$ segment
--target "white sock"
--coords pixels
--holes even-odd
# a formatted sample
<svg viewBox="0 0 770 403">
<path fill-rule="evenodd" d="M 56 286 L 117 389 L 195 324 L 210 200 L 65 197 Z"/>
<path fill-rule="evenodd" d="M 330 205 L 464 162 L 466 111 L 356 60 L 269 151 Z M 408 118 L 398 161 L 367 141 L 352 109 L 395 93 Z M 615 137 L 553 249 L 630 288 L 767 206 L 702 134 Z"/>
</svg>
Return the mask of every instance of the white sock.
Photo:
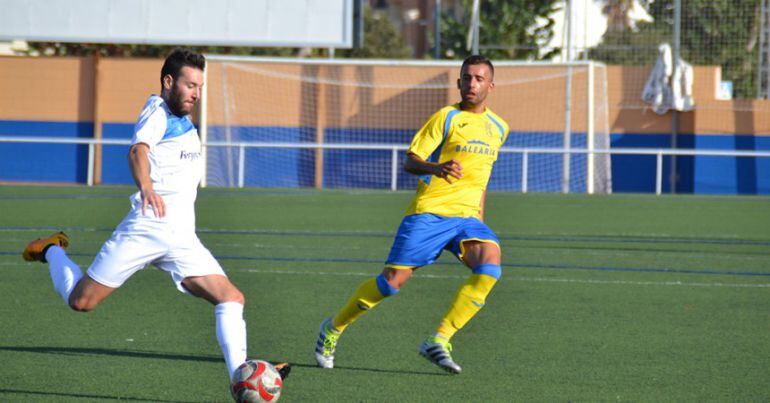
<svg viewBox="0 0 770 403">
<path fill-rule="evenodd" d="M 49 247 L 46 252 L 45 257 L 49 264 L 50 274 L 54 288 L 68 306 L 69 304 L 69 296 L 83 275 L 78 265 L 71 261 L 61 247 L 53 245 Z"/>
<path fill-rule="evenodd" d="M 243 305 L 237 302 L 225 302 L 215 306 L 216 330 L 217 339 L 223 353 L 227 368 L 231 379 L 236 369 L 245 361 L 247 356 L 246 325 L 243 319 Z"/>
</svg>

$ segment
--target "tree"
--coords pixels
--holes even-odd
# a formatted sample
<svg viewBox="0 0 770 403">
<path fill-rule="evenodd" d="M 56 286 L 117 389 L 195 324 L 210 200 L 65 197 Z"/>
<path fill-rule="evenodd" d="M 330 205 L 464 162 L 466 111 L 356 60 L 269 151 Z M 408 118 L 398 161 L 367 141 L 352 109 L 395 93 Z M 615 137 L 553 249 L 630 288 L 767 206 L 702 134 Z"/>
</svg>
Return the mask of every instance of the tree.
<svg viewBox="0 0 770 403">
<path fill-rule="evenodd" d="M 557 50 L 541 55 L 539 46 L 549 41 L 553 35 L 553 20 L 548 16 L 556 10 L 555 5 L 559 0 L 538 0 L 534 1 L 518 0 L 499 0 L 495 1 L 481 1 L 480 8 L 479 42 L 481 46 L 492 46 L 496 48 L 485 48 L 481 53 L 493 59 L 547 59 Z M 472 0 L 463 0 L 464 15 L 458 20 L 453 13 L 443 13 L 441 17 L 441 38 L 442 50 L 446 58 L 463 58 L 471 54 L 466 48 L 467 35 L 470 24 Z M 546 22 L 543 24 L 535 24 L 538 20 Z"/>
<path fill-rule="evenodd" d="M 736 96 L 749 98 L 756 96 L 755 79 L 756 64 L 758 59 L 758 49 L 759 1 L 733 0 L 708 1 L 703 0 L 683 2 L 681 52 L 683 58 L 693 64 L 722 66 L 723 79 L 733 81 Z"/>
<path fill-rule="evenodd" d="M 644 66 L 653 64 L 658 56 L 658 45 L 664 43 L 671 43 L 672 37 L 671 27 L 661 27 L 657 29 L 649 29 L 649 27 L 643 27 L 635 32 L 629 28 L 618 31 L 608 31 L 604 36 L 601 44 L 588 51 L 589 59 L 602 61 L 609 64 L 636 65 Z"/>
<path fill-rule="evenodd" d="M 387 16 L 382 13 L 373 12 L 369 6 L 364 7 L 364 42 L 362 47 L 357 49 L 344 49 L 337 52 L 340 56 L 354 58 L 373 58 L 402 59 L 411 57 L 412 51 L 405 43 L 403 37 Z"/>
<path fill-rule="evenodd" d="M 723 79 L 733 81 L 735 97 L 750 98 L 756 95 L 755 81 L 758 53 L 757 45 L 759 32 L 759 1 L 733 0 L 690 0 L 681 2 L 681 42 L 680 53 L 684 60 L 695 65 L 714 65 L 721 66 Z M 638 32 L 626 29 L 605 34 L 603 42 L 589 53 L 591 58 L 617 64 L 648 65 L 654 63 L 659 43 L 673 43 L 673 0 L 657 0 L 649 4 L 649 10 L 654 19 L 653 23 L 644 23 L 639 26 Z"/>
</svg>

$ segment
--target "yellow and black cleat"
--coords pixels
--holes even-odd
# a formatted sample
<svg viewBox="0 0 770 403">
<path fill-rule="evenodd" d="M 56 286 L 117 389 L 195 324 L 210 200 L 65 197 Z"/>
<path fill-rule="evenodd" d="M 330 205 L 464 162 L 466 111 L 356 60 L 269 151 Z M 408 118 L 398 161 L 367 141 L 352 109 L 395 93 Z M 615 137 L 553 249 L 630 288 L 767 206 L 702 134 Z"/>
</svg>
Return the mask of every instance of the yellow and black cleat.
<svg viewBox="0 0 770 403">
<path fill-rule="evenodd" d="M 22 254 L 23 259 L 29 262 L 38 261 L 46 263 L 45 252 L 50 245 L 55 245 L 65 249 L 69 246 L 69 237 L 63 232 L 59 231 L 46 238 L 40 238 L 32 241 L 27 245 Z"/>
<path fill-rule="evenodd" d="M 289 375 L 291 371 L 291 364 L 290 364 L 286 362 L 281 362 L 283 363 L 279 363 L 273 364 L 273 366 L 278 372 L 281 377 L 281 381 L 285 381 Z"/>
</svg>

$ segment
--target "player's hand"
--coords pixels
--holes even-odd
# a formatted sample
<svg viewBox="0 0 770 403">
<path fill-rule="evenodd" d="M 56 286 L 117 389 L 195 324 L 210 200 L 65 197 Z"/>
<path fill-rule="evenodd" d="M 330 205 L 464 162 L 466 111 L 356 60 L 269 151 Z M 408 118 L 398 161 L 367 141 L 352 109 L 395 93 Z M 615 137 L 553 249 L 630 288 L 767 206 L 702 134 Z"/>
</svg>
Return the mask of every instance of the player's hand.
<svg viewBox="0 0 770 403">
<path fill-rule="evenodd" d="M 155 217 L 160 218 L 164 218 L 166 211 L 165 204 L 161 196 L 156 193 L 153 189 L 141 189 L 142 205 L 142 214 L 146 216 L 146 209 L 149 204 L 152 207 Z"/>
<path fill-rule="evenodd" d="M 453 179 L 450 178 L 458 179 L 462 179 L 462 166 L 457 160 L 454 159 L 438 164 L 436 168 L 436 172 L 434 175 L 444 179 L 449 183 L 453 183 Z"/>
</svg>

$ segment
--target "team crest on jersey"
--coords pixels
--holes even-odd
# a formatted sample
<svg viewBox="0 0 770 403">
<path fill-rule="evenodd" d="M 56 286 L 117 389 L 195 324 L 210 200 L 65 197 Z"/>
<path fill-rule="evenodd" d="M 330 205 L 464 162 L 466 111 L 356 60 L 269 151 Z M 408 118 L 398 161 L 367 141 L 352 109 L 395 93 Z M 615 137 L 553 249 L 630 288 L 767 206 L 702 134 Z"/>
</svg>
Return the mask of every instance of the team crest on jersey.
<svg viewBox="0 0 770 403">
<path fill-rule="evenodd" d="M 494 128 L 491 122 L 487 121 L 485 121 L 485 130 L 488 137 L 490 137 L 494 136 Z"/>
</svg>

